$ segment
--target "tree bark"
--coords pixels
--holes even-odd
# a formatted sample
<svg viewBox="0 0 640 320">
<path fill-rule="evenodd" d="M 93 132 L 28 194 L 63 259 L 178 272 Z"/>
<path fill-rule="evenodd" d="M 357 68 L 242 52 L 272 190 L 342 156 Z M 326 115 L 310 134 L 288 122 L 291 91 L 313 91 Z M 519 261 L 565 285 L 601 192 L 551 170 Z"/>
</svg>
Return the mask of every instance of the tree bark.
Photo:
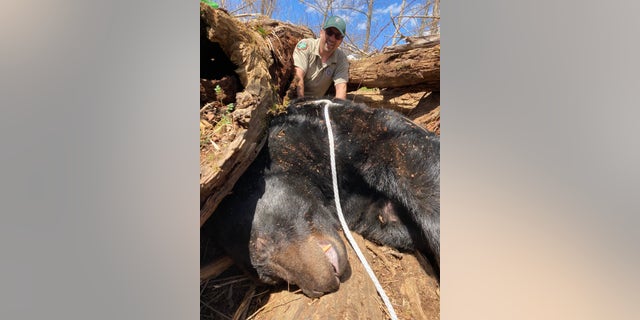
<svg viewBox="0 0 640 320">
<path fill-rule="evenodd" d="M 228 58 L 238 67 L 235 72 L 239 78 L 244 90 L 236 95 L 235 110 L 232 115 L 234 119 L 238 119 L 242 125 L 237 127 L 234 139 L 225 147 L 211 152 L 207 155 L 201 157 L 200 199 L 201 203 L 200 221 L 201 225 L 207 220 L 219 203 L 230 191 L 235 183 L 253 160 L 264 143 L 264 133 L 267 127 L 266 119 L 267 111 L 277 100 L 272 86 L 268 68 L 272 61 L 271 53 L 264 41 L 256 32 L 250 30 L 223 10 L 213 8 L 200 2 L 201 18 L 201 35 L 211 42 L 218 43 Z"/>
<path fill-rule="evenodd" d="M 440 40 L 422 43 L 415 43 L 387 48 L 383 53 L 351 62 L 349 70 L 349 89 L 353 90 L 360 87 L 379 88 L 394 88 L 418 85 L 424 85 L 434 91 L 439 91 L 440 85 Z"/>
<path fill-rule="evenodd" d="M 266 19 L 258 19 L 246 24 L 231 16 L 224 9 L 214 9 L 201 2 L 201 107 L 213 102 L 226 105 L 233 102 L 233 111 L 228 114 L 226 119 L 232 119 L 234 132 L 230 135 L 229 142 L 214 148 L 201 148 L 200 179 L 200 225 L 204 224 L 224 197 L 229 193 L 239 178 L 254 159 L 264 143 L 266 130 L 268 125 L 268 112 L 281 102 L 292 79 L 293 71 L 292 55 L 296 44 L 302 38 L 314 36 L 310 29 Z M 238 78 L 243 91 L 233 92 L 235 86 L 225 84 Z M 223 91 L 219 94 L 214 91 L 218 83 Z M 210 131 L 217 125 L 213 122 L 209 127 Z"/>
</svg>

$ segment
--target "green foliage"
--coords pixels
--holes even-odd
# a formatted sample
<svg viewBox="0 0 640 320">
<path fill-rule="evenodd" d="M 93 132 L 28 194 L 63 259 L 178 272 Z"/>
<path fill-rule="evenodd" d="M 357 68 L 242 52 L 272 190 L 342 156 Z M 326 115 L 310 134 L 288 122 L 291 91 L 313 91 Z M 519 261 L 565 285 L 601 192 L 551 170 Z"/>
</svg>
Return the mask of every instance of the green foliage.
<svg viewBox="0 0 640 320">
<path fill-rule="evenodd" d="M 226 107 L 225 113 L 224 114 L 221 119 L 216 126 L 216 130 L 213 131 L 217 132 L 223 127 L 232 123 L 231 113 L 234 111 L 235 107 L 234 103 L 229 103 Z M 214 89 L 216 96 L 217 100 L 222 104 L 222 100 L 221 96 L 224 95 L 224 92 L 220 85 L 216 85 Z"/>
<path fill-rule="evenodd" d="M 219 8 L 219 4 L 211 0 L 200 0 L 201 3 L 204 3 L 215 9 Z"/>
<path fill-rule="evenodd" d="M 375 92 L 376 90 L 376 88 L 369 88 L 365 86 L 358 88 L 357 92 Z"/>
<path fill-rule="evenodd" d="M 267 31 L 261 26 L 257 26 L 256 29 L 261 35 L 263 38 L 267 36 Z"/>
<path fill-rule="evenodd" d="M 216 92 L 216 97 L 219 102 L 222 103 L 222 99 L 221 97 L 224 93 L 223 89 L 219 86 L 221 85 L 216 85 L 215 89 L 214 87 L 215 94 Z M 235 106 L 233 103 L 229 103 L 227 106 L 226 113 L 230 113 L 234 111 L 235 110 Z"/>
<path fill-rule="evenodd" d="M 218 120 L 214 121 L 214 125 L 213 130 L 207 133 L 201 133 L 200 142 L 200 146 L 201 148 L 210 142 L 212 136 L 224 130 L 233 125 L 233 114 L 232 114 L 235 109 L 234 103 L 228 103 L 226 107 Z M 225 94 L 223 90 L 220 85 L 216 85 L 214 89 L 216 95 L 216 99 L 222 106 L 222 96 Z"/>
<path fill-rule="evenodd" d="M 223 115 L 216 125 L 214 131 L 216 133 L 224 127 L 224 126 L 233 124 L 232 123 L 232 119 L 231 116 L 227 113 Z"/>
</svg>

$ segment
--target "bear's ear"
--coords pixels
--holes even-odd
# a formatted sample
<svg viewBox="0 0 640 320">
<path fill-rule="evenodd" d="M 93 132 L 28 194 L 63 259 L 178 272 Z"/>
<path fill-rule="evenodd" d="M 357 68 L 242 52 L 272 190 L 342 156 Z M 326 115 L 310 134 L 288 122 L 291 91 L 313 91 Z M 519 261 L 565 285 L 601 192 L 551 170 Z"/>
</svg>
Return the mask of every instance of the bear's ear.
<svg viewBox="0 0 640 320">
<path fill-rule="evenodd" d="M 392 201 L 383 201 L 383 204 L 380 212 L 378 217 L 379 217 L 380 222 L 384 224 L 391 223 L 395 223 L 400 221 L 400 219 L 397 214 L 397 211 L 395 205 Z"/>
</svg>

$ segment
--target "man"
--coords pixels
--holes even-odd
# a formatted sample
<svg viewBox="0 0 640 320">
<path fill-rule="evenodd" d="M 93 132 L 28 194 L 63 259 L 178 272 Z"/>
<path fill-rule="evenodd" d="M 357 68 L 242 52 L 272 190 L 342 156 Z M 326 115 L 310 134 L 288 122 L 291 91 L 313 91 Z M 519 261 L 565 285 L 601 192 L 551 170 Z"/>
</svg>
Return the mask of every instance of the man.
<svg viewBox="0 0 640 320">
<path fill-rule="evenodd" d="M 295 75 L 294 84 L 297 84 L 297 91 L 298 97 L 309 96 L 320 97 L 326 95 L 327 91 L 333 81 L 335 88 L 335 98 L 346 99 L 349 63 L 345 54 L 338 48 L 342 42 L 346 32 L 346 23 L 341 17 L 333 16 L 327 19 L 320 33 L 320 39 L 304 39 L 298 42 L 293 54 L 295 70 Z"/>
</svg>

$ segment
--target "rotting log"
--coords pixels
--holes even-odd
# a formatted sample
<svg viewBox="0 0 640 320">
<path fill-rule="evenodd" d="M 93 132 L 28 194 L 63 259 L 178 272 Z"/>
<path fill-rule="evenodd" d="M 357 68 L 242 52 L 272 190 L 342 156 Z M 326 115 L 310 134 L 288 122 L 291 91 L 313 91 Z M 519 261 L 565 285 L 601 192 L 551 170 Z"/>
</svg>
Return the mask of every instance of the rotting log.
<svg viewBox="0 0 640 320">
<path fill-rule="evenodd" d="M 309 28 L 275 20 L 263 16 L 259 16 L 245 23 L 247 28 L 260 34 L 271 53 L 274 62 L 269 65 L 269 72 L 271 76 L 273 86 L 280 98 L 284 97 L 294 74 L 292 55 L 298 40 L 305 38 L 311 38 L 316 37 Z M 209 70 L 201 73 L 201 106 L 221 98 L 224 105 L 233 102 L 227 99 L 243 89 L 238 87 L 240 81 L 233 71 L 237 68 L 227 57 L 220 54 L 221 49 L 219 44 L 210 43 L 204 36 L 204 44 L 201 44 L 201 68 L 205 70 L 208 66 Z M 216 85 L 220 85 L 224 94 L 220 98 L 214 89 Z"/>
<path fill-rule="evenodd" d="M 348 84 L 350 91 L 361 87 L 378 88 L 394 88 L 418 85 L 426 86 L 429 91 L 439 91 L 440 85 L 440 41 L 434 41 L 427 43 L 400 47 L 363 59 L 351 61 L 349 71 L 349 80 Z"/>
<path fill-rule="evenodd" d="M 270 66 L 269 70 L 273 80 L 273 84 L 280 98 L 284 98 L 286 95 L 294 74 L 293 57 L 293 53 L 298 42 L 304 38 L 314 38 L 315 36 L 311 29 L 305 26 L 296 25 L 272 19 L 263 16 L 259 18 L 250 21 L 246 24 L 251 28 L 256 30 L 262 34 L 273 55 L 274 63 Z"/>
<path fill-rule="evenodd" d="M 277 100 L 271 82 L 271 78 L 268 69 L 272 61 L 271 53 L 263 38 L 256 32 L 249 29 L 243 24 L 223 10 L 212 8 L 204 3 L 200 3 L 201 21 L 201 36 L 212 43 L 218 44 L 230 61 L 236 66 L 235 72 L 245 90 L 236 94 L 235 110 L 232 115 L 234 119 L 238 119 L 242 125 L 238 127 L 234 140 L 213 154 L 201 158 L 200 196 L 201 206 L 200 221 L 201 225 L 208 219 L 219 203 L 230 191 L 235 183 L 253 160 L 264 143 L 264 136 L 268 124 L 266 120 L 268 110 Z"/>
<path fill-rule="evenodd" d="M 262 17 L 245 23 L 230 15 L 224 9 L 215 9 L 201 2 L 200 6 L 201 18 L 201 107 L 206 105 L 209 100 L 218 100 L 225 104 L 234 103 L 234 111 L 230 113 L 229 118 L 236 122 L 233 140 L 229 143 L 207 151 L 201 155 L 200 171 L 200 226 L 208 219 L 222 199 L 227 195 L 255 157 L 264 143 L 270 109 L 282 102 L 293 76 L 292 54 L 298 41 L 303 38 L 315 36 L 309 28 L 277 21 Z M 219 94 L 215 92 L 216 85 L 220 85 L 223 91 Z M 241 88 L 235 83 L 239 81 Z"/>
<path fill-rule="evenodd" d="M 201 281 L 216 277 L 225 271 L 232 266 L 234 262 L 231 257 L 227 256 L 222 256 L 212 263 L 200 269 L 200 279 Z"/>
</svg>

